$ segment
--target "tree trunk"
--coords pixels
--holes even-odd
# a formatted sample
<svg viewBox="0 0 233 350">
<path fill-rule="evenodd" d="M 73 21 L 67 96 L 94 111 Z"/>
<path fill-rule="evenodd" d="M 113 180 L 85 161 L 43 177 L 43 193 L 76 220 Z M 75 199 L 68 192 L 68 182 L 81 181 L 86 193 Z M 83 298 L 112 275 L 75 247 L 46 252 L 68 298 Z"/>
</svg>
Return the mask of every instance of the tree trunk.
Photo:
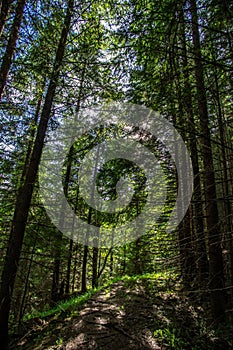
<svg viewBox="0 0 233 350">
<path fill-rule="evenodd" d="M 74 292 L 75 288 L 76 274 L 78 259 L 79 254 L 77 246 L 76 245 L 75 251 L 74 266 L 72 273 L 72 293 Z"/>
<path fill-rule="evenodd" d="M 51 306 L 59 300 L 59 293 L 60 275 L 61 253 L 62 236 L 63 236 L 61 232 L 58 233 L 58 238 L 56 242 L 55 256 L 53 274 L 52 286 L 51 299 Z M 68 191 L 68 188 L 70 179 L 71 167 L 72 160 L 74 147 L 72 145 L 69 152 L 68 157 L 68 164 L 66 168 L 65 180 L 64 185 L 64 193 L 67 198 Z M 64 203 L 62 203 L 61 211 L 60 216 L 60 226 L 61 228 L 64 223 L 64 218 L 63 214 L 64 210 L 63 205 L 64 207 Z M 60 297 L 62 297 L 61 293 L 60 292 Z"/>
<path fill-rule="evenodd" d="M 65 294 L 68 295 L 69 295 L 70 289 L 70 281 L 71 271 L 71 267 L 73 251 L 73 241 L 71 238 L 69 246 L 69 253 L 67 266 L 66 279 Z"/>
<path fill-rule="evenodd" d="M 228 166 L 226 148 L 226 131 L 224 125 L 224 116 L 222 110 L 220 95 L 219 88 L 218 78 L 216 68 L 214 66 L 215 88 L 216 100 L 217 104 L 218 114 L 218 124 L 221 150 L 223 175 L 223 187 L 224 205 L 225 215 L 226 219 L 224 223 L 225 241 L 225 245 L 227 253 L 227 262 L 229 267 L 228 272 L 229 270 L 229 275 L 227 279 L 228 286 L 232 286 L 233 282 L 233 249 L 232 234 L 233 230 L 232 217 L 231 212 L 232 214 L 232 207 L 230 199 L 230 184 L 228 180 Z M 233 296 L 233 290 L 227 291 L 231 299 Z"/>
<path fill-rule="evenodd" d="M 111 248 L 110 261 L 110 277 L 114 276 L 113 275 L 113 264 L 114 262 L 113 251 Z"/>
<path fill-rule="evenodd" d="M 51 303 L 57 302 L 59 290 L 59 275 L 61 259 L 60 258 L 61 254 L 61 250 L 60 246 L 58 246 L 55 253 L 55 260 L 53 280 L 51 298 Z M 69 151 L 68 158 L 68 163 L 66 169 L 65 179 L 64 186 L 64 193 L 67 198 L 69 185 L 72 164 L 74 153 L 74 146 L 72 145 Z M 86 71 L 86 60 L 82 71 L 79 92 L 77 101 L 77 105 L 75 109 L 75 120 L 77 123 L 77 116 L 80 110 L 81 101 L 82 97 L 84 80 Z M 69 254 L 67 271 L 66 282 L 66 293 L 68 294 L 69 287 L 70 271 L 72 255 L 72 248 L 73 244 L 70 242 L 70 247 Z M 60 227 L 62 226 L 64 221 L 63 212 L 63 208 L 61 208 L 61 212 Z M 75 210 L 77 209 L 78 197 L 78 192 L 77 194 Z M 62 233 L 60 233 L 59 238 L 59 242 L 62 242 Z M 63 206 L 64 202 L 62 205 Z"/>
<path fill-rule="evenodd" d="M 33 262 L 33 260 L 35 252 L 36 245 L 38 237 L 38 231 L 37 233 L 34 242 L 31 254 L 31 256 L 28 268 L 26 279 L 24 287 L 24 290 L 22 299 L 20 307 L 18 322 L 18 331 L 20 334 L 21 330 L 21 326 L 24 312 L 25 299 L 26 300 L 28 288 L 29 283 L 29 279 Z"/>
<path fill-rule="evenodd" d="M 212 311 L 213 315 L 217 322 L 224 318 L 225 307 L 224 280 L 224 274 L 222 253 L 221 246 L 221 235 L 219 231 L 219 221 L 217 203 L 213 158 L 210 132 L 208 122 L 208 112 L 203 70 L 201 49 L 198 22 L 197 6 L 195 0 L 190 0 L 190 7 L 192 19 L 192 33 L 195 57 L 195 69 L 198 105 L 201 133 L 201 143 L 204 169 L 204 173 L 203 175 L 206 206 L 209 254 L 209 266 L 210 272 L 209 279 L 210 295 Z"/>
<path fill-rule="evenodd" d="M 178 227 L 178 238 L 180 257 L 180 271 L 184 288 L 189 291 L 192 287 L 196 270 L 195 267 L 195 256 L 193 240 L 193 235 L 191 222 L 190 207 L 182 221 Z M 174 127 L 179 128 L 181 136 L 184 140 L 187 139 L 187 128 L 185 128 L 186 124 L 184 118 L 184 114 L 182 100 L 182 93 L 180 87 L 181 84 L 180 79 L 180 71 L 177 60 L 176 61 L 175 56 L 173 50 L 169 50 L 170 66 L 171 76 L 173 76 L 175 71 L 175 75 L 173 78 L 174 87 L 177 92 L 178 106 L 178 113 L 174 97 L 171 103 L 171 111 Z M 179 154 L 179 158 L 182 163 L 182 169 L 187 169 L 186 165 L 188 160 L 184 155 L 181 155 L 178 143 L 175 141 L 176 154 Z M 182 186 L 180 189 L 184 194 L 188 185 L 186 182 L 186 175 L 187 174 L 183 173 L 183 177 Z M 178 183 L 178 178 L 176 178 L 176 182 Z M 176 140 L 175 135 L 174 136 L 174 140 Z M 178 114 L 178 118 L 176 115 Z"/>
<path fill-rule="evenodd" d="M 3 0 L 1 6 L 0 23 L 0 36 L 1 36 L 3 31 L 8 14 L 12 3 L 13 3 L 13 0 Z"/>
<path fill-rule="evenodd" d="M 191 87 L 189 80 L 188 63 L 187 55 L 186 40 L 183 9 L 182 8 L 180 12 L 181 32 L 182 56 L 182 69 L 184 76 L 184 109 L 188 119 L 187 126 L 187 131 L 189 135 L 189 139 L 191 158 L 193 167 L 194 179 L 194 191 L 193 195 L 192 204 L 194 211 L 194 230 L 195 236 L 196 256 L 198 275 L 198 281 L 199 287 L 203 288 L 203 284 L 206 279 L 208 275 L 208 262 L 206 248 L 204 228 L 204 217 L 202 203 L 202 198 L 201 183 L 199 165 L 198 153 L 196 137 L 196 132 L 193 108 L 193 103 Z"/>
<path fill-rule="evenodd" d="M 35 141 L 29 165 L 24 184 L 20 189 L 17 196 L 11 231 L 8 246 L 7 252 L 2 273 L 0 295 L 0 327 L 1 331 L 0 336 L 0 343 L 3 349 L 7 349 L 8 337 L 8 322 L 12 297 L 17 270 L 26 226 L 31 200 L 40 160 L 49 118 L 57 84 L 60 70 L 63 59 L 67 37 L 69 32 L 73 7 L 74 0 L 69 0 L 66 16 L 57 51 L 53 70 L 47 92 Z"/>
<path fill-rule="evenodd" d="M 92 288 L 94 288 L 98 286 L 98 280 L 97 275 L 98 275 L 97 271 L 98 259 L 98 247 L 93 247 L 93 251 L 92 268 Z"/>
<path fill-rule="evenodd" d="M 86 273 L 87 267 L 87 261 L 88 251 L 88 247 L 86 244 L 84 247 L 83 259 L 82 268 L 82 273 L 81 288 L 81 292 L 84 293 L 87 291 Z"/>
<path fill-rule="evenodd" d="M 134 271 L 135 275 L 140 275 L 142 273 L 141 268 L 140 255 L 141 243 L 141 239 L 140 237 L 136 239 L 135 244 L 135 256 L 134 267 Z"/>
<path fill-rule="evenodd" d="M 0 101 L 2 97 L 2 96 L 6 83 L 13 57 L 13 56 L 16 46 L 18 36 L 22 18 L 26 1 L 27 0 L 18 0 L 14 19 L 11 30 L 10 35 L 6 49 L 5 53 L 3 57 L 2 64 L 0 70 Z"/>
<path fill-rule="evenodd" d="M 30 126 L 29 134 L 29 138 L 26 155 L 24 163 L 24 165 L 21 177 L 20 182 L 23 183 L 26 173 L 27 173 L 31 155 L 32 152 L 35 135 L 40 113 L 42 101 L 42 93 L 37 102 L 36 110 L 33 122 L 32 123 Z"/>
</svg>

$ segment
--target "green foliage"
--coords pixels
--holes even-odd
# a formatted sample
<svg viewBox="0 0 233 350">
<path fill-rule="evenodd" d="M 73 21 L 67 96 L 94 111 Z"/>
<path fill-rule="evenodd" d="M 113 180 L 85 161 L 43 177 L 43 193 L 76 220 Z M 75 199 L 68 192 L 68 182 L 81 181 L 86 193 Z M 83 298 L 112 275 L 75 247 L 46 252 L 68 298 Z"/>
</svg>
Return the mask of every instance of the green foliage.
<svg viewBox="0 0 233 350">
<path fill-rule="evenodd" d="M 63 344 L 63 340 L 64 339 L 61 338 L 57 339 L 56 344 L 57 346 L 58 344 L 58 346 Z"/>
<path fill-rule="evenodd" d="M 160 341 L 162 343 L 161 344 L 165 345 L 167 349 L 183 350 L 187 344 L 185 342 L 180 335 L 180 331 L 174 328 L 170 330 L 169 328 L 164 328 L 166 329 L 158 329 L 155 331 L 154 332 L 154 337 Z"/>
<path fill-rule="evenodd" d="M 113 284 L 120 281 L 124 281 L 125 286 L 134 287 L 136 282 L 142 280 L 152 280 L 157 282 L 161 286 L 166 286 L 166 280 L 171 278 L 171 273 L 165 274 L 167 273 L 158 273 L 156 274 L 151 274 L 128 276 L 128 275 L 117 277 L 111 279 L 102 286 L 95 288 L 91 289 L 82 295 L 69 299 L 66 301 L 62 301 L 56 305 L 56 307 L 32 314 L 26 314 L 23 321 L 27 321 L 34 318 L 45 318 L 54 315 L 57 317 L 64 312 L 71 312 L 76 311 L 77 306 L 80 306 L 87 302 L 87 300 L 100 291 L 103 290 L 108 294 Z M 174 274 L 172 278 L 175 278 Z"/>
</svg>

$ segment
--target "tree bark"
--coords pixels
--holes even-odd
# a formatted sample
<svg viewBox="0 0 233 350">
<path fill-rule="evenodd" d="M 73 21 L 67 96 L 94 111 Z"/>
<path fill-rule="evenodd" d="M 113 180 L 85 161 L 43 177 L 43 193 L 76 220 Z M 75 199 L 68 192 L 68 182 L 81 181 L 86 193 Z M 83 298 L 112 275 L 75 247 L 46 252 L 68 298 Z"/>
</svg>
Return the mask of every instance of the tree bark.
<svg viewBox="0 0 233 350">
<path fill-rule="evenodd" d="M 189 141 L 191 157 L 193 167 L 194 179 L 194 191 L 192 201 L 194 212 L 194 228 L 195 238 L 196 256 L 198 275 L 198 281 L 199 287 L 203 287 L 203 283 L 205 282 L 208 275 L 208 262 L 206 249 L 204 227 L 204 223 L 203 219 L 204 217 L 202 203 L 202 199 L 201 182 L 199 164 L 197 144 L 196 137 L 196 131 L 193 108 L 193 101 L 191 87 L 189 79 L 188 65 L 185 30 L 183 8 L 180 12 L 181 30 L 182 60 L 182 69 L 184 77 L 184 109 L 187 116 L 188 121 L 187 126 L 187 131 L 189 134 Z"/>
<path fill-rule="evenodd" d="M 11 30 L 10 35 L 6 49 L 5 53 L 3 57 L 2 64 L 0 70 L 0 100 L 1 100 L 6 83 L 10 68 L 12 63 L 13 55 L 15 51 L 17 41 L 24 9 L 25 3 L 26 5 L 26 0 L 18 0 L 14 19 Z"/>
<path fill-rule="evenodd" d="M 88 247 L 86 244 L 84 247 L 83 259 L 82 268 L 81 288 L 81 292 L 84 293 L 87 291 L 87 283 L 86 278 L 87 262 L 88 251 Z"/>
<path fill-rule="evenodd" d="M 10 9 L 11 5 L 13 2 L 13 0 L 3 0 L 1 5 L 0 22 L 0 36 L 1 36 L 4 29 L 5 23 Z"/>
<path fill-rule="evenodd" d="M 24 313 L 24 308 L 25 302 L 27 295 L 29 283 L 29 279 L 33 262 L 33 260 L 35 252 L 36 245 L 38 237 L 38 232 L 37 232 L 33 245 L 32 251 L 27 273 L 25 282 L 23 294 L 21 303 L 19 312 L 18 325 L 18 331 L 20 334 L 21 330 L 22 321 Z"/>
<path fill-rule="evenodd" d="M 206 207 L 208 237 L 209 259 L 209 267 L 210 271 L 209 280 L 210 295 L 212 311 L 214 317 L 217 323 L 224 318 L 225 308 L 224 276 L 223 262 L 221 244 L 221 236 L 219 228 L 219 219 L 217 203 L 213 158 L 208 116 L 208 111 L 204 79 L 204 74 L 203 70 L 201 48 L 198 21 L 197 5 L 195 0 L 190 0 L 190 8 L 192 19 L 192 33 L 194 49 L 194 54 L 196 83 L 198 103 L 199 116 L 201 132 L 201 142 L 204 171 L 203 175 Z"/>
<path fill-rule="evenodd" d="M 51 298 L 51 303 L 55 302 L 57 301 L 59 286 L 60 265 L 61 247 L 57 247 L 55 254 L 55 259 L 53 279 Z M 72 145 L 69 152 L 68 157 L 68 164 L 66 168 L 65 180 L 64 185 L 64 192 L 66 197 L 68 196 L 68 192 L 71 170 L 74 153 L 74 146 Z M 82 98 L 84 81 L 85 77 L 86 69 L 86 62 L 85 60 L 83 71 L 82 69 L 81 79 L 77 103 L 75 110 L 75 119 L 77 122 L 77 116 L 80 110 L 81 102 Z M 70 273 L 72 258 L 72 250 L 73 244 L 71 239 L 69 250 L 68 264 L 67 267 L 65 294 L 69 293 L 70 284 L 69 279 L 70 281 Z M 62 226 L 64 218 L 62 214 L 63 212 L 63 207 L 61 210 L 61 217 L 60 226 Z M 77 209 L 78 201 L 78 192 L 77 195 L 75 209 Z M 61 232 L 59 239 L 60 242 L 62 242 L 62 234 Z"/>
<path fill-rule="evenodd" d="M 93 247 L 92 264 L 92 288 L 94 288 L 98 286 L 98 279 L 97 275 L 98 275 L 97 271 L 98 259 L 98 247 Z"/>
<path fill-rule="evenodd" d="M 29 139 L 27 148 L 26 155 L 24 162 L 24 165 L 21 177 L 20 182 L 23 183 L 26 173 L 27 173 L 31 155 L 33 147 L 36 130 L 38 123 L 40 113 L 42 102 L 42 93 L 37 102 L 36 110 L 33 122 L 32 123 L 30 126 L 29 135 Z"/>
<path fill-rule="evenodd" d="M 47 92 L 35 141 L 28 169 L 23 186 L 20 189 L 17 196 L 15 208 L 7 252 L 2 273 L 0 295 L 0 327 L 1 331 L 0 336 L 0 343 L 3 349 L 7 349 L 8 345 L 8 322 L 12 296 L 14 288 L 14 284 L 17 272 L 20 255 L 28 216 L 33 190 L 37 174 L 45 137 L 53 101 L 58 82 L 59 74 L 64 55 L 66 42 L 70 27 L 74 0 L 69 0 L 63 27 L 56 54 L 53 70 Z"/>
</svg>

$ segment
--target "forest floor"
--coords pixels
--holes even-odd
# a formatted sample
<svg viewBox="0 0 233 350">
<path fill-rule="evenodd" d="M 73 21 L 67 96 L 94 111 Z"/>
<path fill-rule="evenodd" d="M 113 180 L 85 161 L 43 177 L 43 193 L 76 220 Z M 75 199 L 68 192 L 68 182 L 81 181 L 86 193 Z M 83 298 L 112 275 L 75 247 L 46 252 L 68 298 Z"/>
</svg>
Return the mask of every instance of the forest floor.
<svg viewBox="0 0 233 350">
<path fill-rule="evenodd" d="M 84 305 L 62 311 L 58 314 L 43 318 L 38 318 L 27 321 L 27 330 L 23 337 L 12 343 L 11 349 L 28 350 L 90 350 L 94 349 L 103 350 L 133 350 L 148 349 L 163 350 L 168 349 L 183 350 L 232 349 L 233 347 L 229 340 L 221 338 L 210 328 L 205 325 L 205 311 L 200 307 L 191 305 L 187 298 L 176 291 L 170 291 L 165 284 L 158 285 L 158 281 L 150 278 L 144 278 L 137 280 L 119 281 L 103 289 L 91 296 Z"/>
</svg>

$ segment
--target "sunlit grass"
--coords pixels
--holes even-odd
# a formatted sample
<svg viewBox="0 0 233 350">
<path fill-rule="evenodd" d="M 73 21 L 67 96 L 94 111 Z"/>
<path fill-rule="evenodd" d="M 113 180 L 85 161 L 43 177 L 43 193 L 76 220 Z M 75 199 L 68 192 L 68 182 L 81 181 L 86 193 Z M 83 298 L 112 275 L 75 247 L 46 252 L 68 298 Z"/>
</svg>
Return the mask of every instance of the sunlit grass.
<svg viewBox="0 0 233 350">
<path fill-rule="evenodd" d="M 33 313 L 25 315 L 24 322 L 34 318 L 44 318 L 55 315 L 58 316 L 61 312 L 71 311 L 78 306 L 80 306 L 87 302 L 90 298 L 98 292 L 108 287 L 117 282 L 122 281 L 127 285 L 133 286 L 136 282 L 145 279 L 156 280 L 159 286 L 164 283 L 171 278 L 171 272 L 167 273 L 164 272 L 160 273 L 147 274 L 130 276 L 127 275 L 119 277 L 113 278 L 101 286 L 97 288 L 93 288 L 89 290 L 85 293 L 79 296 L 72 297 L 68 300 L 59 302 L 55 307 L 51 309 Z M 173 276 L 174 279 L 174 273 Z"/>
</svg>

